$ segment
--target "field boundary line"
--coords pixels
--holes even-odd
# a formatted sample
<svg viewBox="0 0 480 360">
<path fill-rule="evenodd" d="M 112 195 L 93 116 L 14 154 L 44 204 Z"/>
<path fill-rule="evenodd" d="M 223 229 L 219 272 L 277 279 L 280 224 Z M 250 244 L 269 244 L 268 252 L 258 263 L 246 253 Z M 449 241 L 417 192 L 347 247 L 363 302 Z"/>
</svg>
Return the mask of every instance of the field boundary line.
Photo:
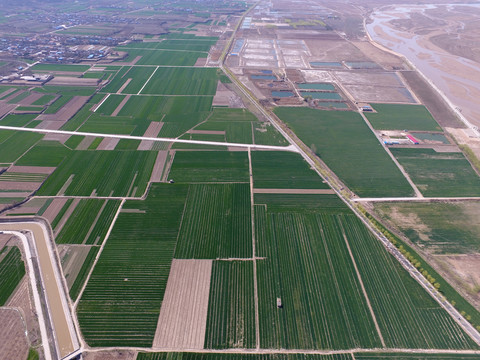
<svg viewBox="0 0 480 360">
<path fill-rule="evenodd" d="M 94 111 L 92 112 L 96 112 L 103 104 L 110 96 L 112 94 L 108 93 L 98 105 L 96 106 Z"/>
<path fill-rule="evenodd" d="M 253 180 L 253 175 L 251 154 L 251 150 L 252 149 L 248 148 L 249 172 L 250 197 L 251 205 L 251 215 L 252 237 L 252 256 L 253 260 L 254 294 L 255 318 L 256 349 L 260 349 L 260 342 L 259 319 L 258 293 L 257 275 L 256 256 L 256 250 L 255 221 L 254 203 Z"/>
<path fill-rule="evenodd" d="M 297 148 L 294 145 L 284 146 L 260 145 L 239 143 L 219 142 L 196 140 L 190 140 L 171 138 L 164 138 L 148 137 L 129 135 L 114 134 L 94 133 L 74 131 L 54 130 L 32 128 L 14 127 L 0 125 L 0 130 L 13 130 L 48 134 L 49 133 L 55 134 L 74 135 L 108 138 L 113 138 L 135 140 L 146 140 L 156 142 L 163 142 L 180 143 L 204 145 L 217 146 L 238 147 L 256 149 L 279 151 L 299 152 Z"/>
<path fill-rule="evenodd" d="M 86 245 L 86 242 L 90 236 L 94 229 L 99 219 L 102 214 L 104 209 L 106 206 L 108 202 L 108 199 L 105 199 L 104 202 L 101 207 L 88 232 L 83 240 L 81 245 Z"/>
<path fill-rule="evenodd" d="M 340 222 L 341 229 L 342 231 L 342 235 L 344 239 L 346 245 L 357 276 L 358 280 L 366 301 L 369 310 L 376 329 L 383 347 L 383 348 L 387 348 L 382 334 L 372 307 L 366 290 L 363 281 L 352 252 L 349 244 L 348 239 L 345 233 L 343 222 Z"/>
<path fill-rule="evenodd" d="M 410 185 L 414 191 L 416 197 L 423 198 L 423 195 L 412 180 L 410 176 L 384 143 L 371 124 L 368 119 L 362 111 L 357 111 L 361 116 L 371 131 L 377 139 L 383 148 L 401 172 Z"/>
<path fill-rule="evenodd" d="M 101 245 L 90 270 L 78 295 L 73 307 L 76 310 L 79 302 L 87 285 L 97 263 L 101 255 L 114 226 L 123 206 L 126 200 L 124 199 L 123 198 L 112 221 L 103 241 L 102 245 Z M 83 343 L 83 339 L 81 339 L 82 341 Z"/>
<path fill-rule="evenodd" d="M 142 92 L 145 87 L 149 82 L 156 72 L 158 70 L 159 66 L 157 66 L 148 79 L 144 84 L 140 90 L 138 91 L 137 95 L 138 95 Z"/>
</svg>

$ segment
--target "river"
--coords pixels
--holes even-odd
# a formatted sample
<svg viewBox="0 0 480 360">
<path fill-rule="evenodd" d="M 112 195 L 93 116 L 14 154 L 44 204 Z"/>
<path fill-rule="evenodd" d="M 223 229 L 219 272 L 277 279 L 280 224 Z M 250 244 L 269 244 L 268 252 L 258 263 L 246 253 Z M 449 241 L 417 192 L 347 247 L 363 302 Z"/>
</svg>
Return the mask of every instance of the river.
<svg viewBox="0 0 480 360">
<path fill-rule="evenodd" d="M 480 63 L 449 53 L 430 42 L 428 38 L 462 26 L 461 22 L 448 21 L 445 27 L 440 27 L 426 35 L 418 35 L 409 30 L 404 31 L 393 26 L 390 21 L 396 19 L 409 19 L 412 12 L 418 12 L 425 16 L 425 10 L 434 8 L 438 5 L 415 5 L 413 6 L 389 6 L 375 11 L 370 18 L 372 22 L 366 25 L 366 29 L 373 40 L 387 48 L 405 56 L 420 71 L 449 99 L 451 104 L 473 125 L 480 127 Z M 449 11 L 453 10 L 454 6 L 448 6 L 444 8 Z"/>
</svg>

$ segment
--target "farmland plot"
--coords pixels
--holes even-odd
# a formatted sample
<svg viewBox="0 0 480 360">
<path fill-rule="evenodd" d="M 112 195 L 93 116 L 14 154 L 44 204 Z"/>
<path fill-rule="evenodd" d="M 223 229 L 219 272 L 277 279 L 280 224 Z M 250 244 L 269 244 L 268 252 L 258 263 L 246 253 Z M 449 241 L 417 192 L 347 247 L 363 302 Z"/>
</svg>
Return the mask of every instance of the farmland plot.
<svg viewBox="0 0 480 360">
<path fill-rule="evenodd" d="M 91 199 L 87 200 L 82 200 L 68 219 L 56 238 L 56 244 L 93 244 L 102 239 L 106 234 L 114 215 L 117 210 L 120 203 L 119 201 L 111 200 L 110 201 L 104 200 Z"/>
<path fill-rule="evenodd" d="M 473 360 L 478 358 L 478 354 L 458 354 L 452 353 L 444 354 L 414 353 L 355 353 L 355 359 L 362 360 Z"/>
<path fill-rule="evenodd" d="M 408 173 L 423 195 L 428 196 L 438 196 L 442 197 L 455 196 L 480 196 L 480 178 L 462 153 L 438 153 L 431 149 L 412 149 L 391 149 L 393 154 L 399 161 Z"/>
<path fill-rule="evenodd" d="M 136 94 L 139 92 L 155 70 L 155 67 L 135 67 L 126 67 L 119 71 L 113 79 L 102 91 L 112 93 L 120 92 L 123 94 Z"/>
<path fill-rule="evenodd" d="M 353 360 L 352 354 L 329 354 L 325 355 L 311 354 L 257 354 L 235 353 L 190 353 L 192 352 L 184 353 L 179 352 L 171 353 L 164 352 L 162 353 L 139 353 L 136 360 Z M 441 358 L 437 360 L 447 360 Z M 473 358 L 464 358 L 469 360 Z M 412 360 L 414 359 L 408 358 L 408 360 Z M 462 360 L 464 359 L 460 358 L 458 359 Z"/>
<path fill-rule="evenodd" d="M 184 151 L 176 153 L 172 167 L 168 178 L 178 182 L 248 182 L 248 158 L 246 152 L 209 151 Z"/>
<path fill-rule="evenodd" d="M 428 111 L 425 106 L 421 105 L 389 104 L 374 104 L 375 113 L 365 113 L 365 114 L 372 125 L 375 129 L 386 130 L 402 130 L 404 129 L 422 131 L 442 131 L 441 128 Z"/>
<path fill-rule="evenodd" d="M 149 195 L 145 201 L 129 201 L 125 203 L 125 209 L 137 209 L 130 212 L 121 212 L 84 292 L 78 307 L 78 316 L 82 332 L 88 344 L 92 346 L 128 346 L 151 347 L 153 341 L 163 297 L 172 260 L 188 185 L 154 184 L 150 190 Z"/>
<path fill-rule="evenodd" d="M 261 348 L 323 349 L 343 349 L 361 347 L 368 348 L 381 347 L 380 339 L 376 331 L 372 317 L 369 311 L 344 240 L 338 226 L 337 215 L 263 212 L 264 208 L 256 206 L 258 255 L 267 259 L 257 261 Z M 280 310 L 276 303 L 276 298 L 281 298 L 283 306 Z"/>
<path fill-rule="evenodd" d="M 406 275 L 395 259 L 387 252 L 379 242 L 354 215 L 344 215 L 340 220 L 350 244 L 359 270 L 361 274 L 386 345 L 393 348 L 469 349 L 478 348 L 441 306 L 432 300 L 428 301 L 428 296 L 421 286 Z M 420 295 L 421 301 L 416 300 Z"/>
<path fill-rule="evenodd" d="M 405 178 L 361 117 L 357 114 L 352 112 L 324 111 L 306 108 L 282 108 L 275 109 L 276 114 L 285 121 L 306 145 L 310 147 L 349 188 L 360 196 L 378 197 L 393 196 L 408 196 L 413 195 L 413 190 Z"/>
<path fill-rule="evenodd" d="M 182 223 L 175 254 L 175 258 L 214 259 L 219 258 L 252 258 L 251 222 L 249 184 L 191 184 L 189 188 Z"/>
<path fill-rule="evenodd" d="M 250 261 L 215 261 L 213 264 L 208 315 L 207 320 L 207 330 L 205 342 L 205 348 L 255 348 L 255 315 L 253 289 L 253 263 Z"/>
<path fill-rule="evenodd" d="M 183 68 L 167 67 L 158 69 L 143 89 L 141 94 L 175 95 L 215 95 L 217 86 L 217 76 L 215 68 Z M 129 84 L 124 92 L 129 90 L 130 84 Z"/>
<path fill-rule="evenodd" d="M 139 196 L 144 193 L 156 156 L 156 152 L 146 151 L 139 152 L 131 151 L 104 151 L 100 152 L 82 151 L 75 151 L 68 161 L 64 161 L 46 181 L 37 194 L 42 195 L 56 195 L 64 186 L 67 181 L 71 181 L 65 191 L 65 195 L 75 195 L 90 196 L 94 190 L 98 196 L 120 196 L 135 195 Z"/>
<path fill-rule="evenodd" d="M 299 154 L 287 152 L 277 152 L 255 151 L 252 154 L 252 162 L 254 185 L 255 188 L 277 188 L 281 189 L 286 188 L 324 189 L 329 189 L 328 185 L 324 183 L 322 178 L 313 170 L 309 166 L 303 158 Z"/>
<path fill-rule="evenodd" d="M 16 247 L 7 247 L 1 252 L 6 251 L 7 253 L 3 258 L 0 263 L 0 306 L 3 306 L 15 289 L 25 274 L 25 267 L 20 250 Z"/>
</svg>

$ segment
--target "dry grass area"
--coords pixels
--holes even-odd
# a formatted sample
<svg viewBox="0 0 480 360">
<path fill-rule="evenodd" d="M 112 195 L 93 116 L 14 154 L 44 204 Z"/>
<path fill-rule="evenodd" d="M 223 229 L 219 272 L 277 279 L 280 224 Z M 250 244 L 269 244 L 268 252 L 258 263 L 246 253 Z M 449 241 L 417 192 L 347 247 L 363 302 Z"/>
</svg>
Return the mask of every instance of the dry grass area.
<svg viewBox="0 0 480 360">
<path fill-rule="evenodd" d="M 0 327 L 0 359 L 19 360 L 23 360 L 27 358 L 29 346 L 25 333 L 24 325 L 19 311 L 15 309 L 8 309 L 0 308 Z"/>
<path fill-rule="evenodd" d="M 204 345 L 205 337 L 212 264 L 212 260 L 184 260 L 174 259 L 172 263 L 164 298 L 161 309 L 155 337 L 153 343 L 153 348 L 164 349 L 203 349 Z"/>
</svg>

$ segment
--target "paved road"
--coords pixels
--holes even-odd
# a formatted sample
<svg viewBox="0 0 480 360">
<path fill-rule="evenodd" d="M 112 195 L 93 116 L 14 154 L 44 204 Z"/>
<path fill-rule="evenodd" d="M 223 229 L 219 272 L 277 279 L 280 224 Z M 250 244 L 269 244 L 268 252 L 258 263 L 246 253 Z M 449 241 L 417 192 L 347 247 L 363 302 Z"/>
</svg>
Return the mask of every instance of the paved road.
<svg viewBox="0 0 480 360">
<path fill-rule="evenodd" d="M 344 195 L 341 190 L 329 179 L 321 175 L 321 169 L 328 174 L 334 175 L 328 167 L 322 165 L 318 165 L 293 139 L 267 111 L 253 98 L 243 84 L 227 69 L 221 64 L 222 69 L 252 103 L 272 124 L 296 150 L 328 184 L 346 204 L 362 221 L 383 244 L 389 252 L 393 254 L 403 266 L 431 295 L 452 317 L 476 343 L 480 345 L 480 333 L 467 321 L 463 318 L 455 308 L 445 301 L 443 297 L 401 253 L 398 249 L 394 246 L 375 228 L 371 224 L 367 218 L 354 206 L 353 200 Z M 405 199 L 426 200 L 423 198 L 418 197 L 416 198 L 403 198 Z"/>
<path fill-rule="evenodd" d="M 411 202 L 422 202 L 443 201 L 476 201 L 480 200 L 480 197 L 391 197 L 369 198 L 363 198 L 354 198 L 350 200 L 353 202 Z"/>
<path fill-rule="evenodd" d="M 216 146 L 238 147 L 256 150 L 263 150 L 286 151 L 297 152 L 296 146 L 275 146 L 251 144 L 220 142 L 216 142 L 196 140 L 190 140 L 171 138 L 160 138 L 114 134 L 94 133 L 84 132 L 41 129 L 4 126 L 0 126 L 0 129 L 7 130 L 13 130 L 29 132 L 50 134 L 73 135 L 120 139 L 139 140 L 144 140 L 156 142 L 168 142 L 179 143 L 194 144 Z"/>
<path fill-rule="evenodd" d="M 0 222 L 0 231 L 9 232 L 28 232 L 33 238 L 31 242 L 24 242 L 27 254 L 36 254 L 42 285 L 43 295 L 46 299 L 46 303 L 48 311 L 48 316 L 53 326 L 53 333 L 57 356 L 50 355 L 61 359 L 75 351 L 79 348 L 79 344 L 77 334 L 73 323 L 68 301 L 68 296 L 63 282 L 63 278 L 53 247 L 53 242 L 50 236 L 50 232 L 42 221 L 33 218 L 28 220 Z M 48 347 L 48 342 L 43 344 L 45 349 Z M 38 289 L 35 286 L 32 290 Z"/>
</svg>

